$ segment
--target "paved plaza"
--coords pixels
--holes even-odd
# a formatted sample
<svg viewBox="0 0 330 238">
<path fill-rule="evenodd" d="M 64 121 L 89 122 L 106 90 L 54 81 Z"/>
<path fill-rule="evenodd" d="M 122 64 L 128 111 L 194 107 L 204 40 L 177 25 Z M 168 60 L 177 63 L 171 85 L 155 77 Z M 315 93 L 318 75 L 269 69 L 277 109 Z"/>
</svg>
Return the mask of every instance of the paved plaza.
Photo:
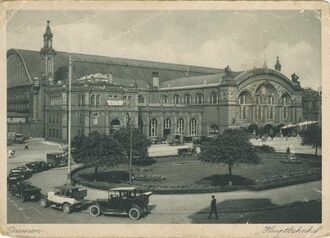
<svg viewBox="0 0 330 238">
<path fill-rule="evenodd" d="M 279 215 L 288 212 L 300 213 L 303 211 L 313 212 L 309 209 L 316 209 L 320 204 L 311 201 L 320 201 L 322 196 L 321 180 L 309 183 L 284 187 L 256 192 L 252 191 L 241 191 L 217 193 L 213 193 L 216 196 L 219 208 L 219 220 L 208 220 L 207 218 L 211 193 L 164 195 L 153 194 L 150 199 L 152 209 L 152 213 L 146 217 L 136 222 L 139 223 L 212 223 L 216 222 L 223 223 L 233 222 L 242 223 L 251 223 L 260 221 L 259 212 Z M 29 202 L 22 204 L 19 199 L 8 196 L 8 208 L 11 212 L 8 215 L 8 221 L 15 223 L 60 223 L 65 221 L 67 223 L 131 223 L 132 221 L 126 218 L 120 217 L 103 217 L 94 218 L 89 215 L 87 210 L 67 216 L 60 211 L 49 208 L 45 209 L 40 208 L 37 202 Z M 33 139 L 29 141 L 30 150 L 24 150 L 23 145 L 15 145 L 16 155 L 8 160 L 8 170 L 31 161 L 46 159 L 46 153 L 60 151 L 59 145 L 55 143 L 45 141 L 42 139 Z M 36 186 L 41 188 L 43 193 L 53 190 L 54 187 L 65 183 L 66 179 L 67 167 L 61 167 L 42 172 L 34 175 L 29 181 Z M 163 144 L 152 145 L 150 149 L 150 154 L 159 152 L 163 155 L 167 155 L 176 154 L 178 146 L 170 146 Z M 88 194 L 87 199 L 91 200 L 99 198 L 107 198 L 107 192 L 105 191 L 88 188 Z M 272 141 L 267 141 L 268 145 L 274 145 L 280 149 L 283 145 L 289 143 L 284 139 L 275 139 Z M 298 138 L 291 138 L 288 140 L 290 144 L 299 146 Z M 313 152 L 313 148 L 305 148 L 305 151 Z M 316 212 L 321 213 L 319 208 Z M 79 165 L 73 165 L 74 168 Z M 254 144 L 259 142 L 253 141 Z"/>
</svg>

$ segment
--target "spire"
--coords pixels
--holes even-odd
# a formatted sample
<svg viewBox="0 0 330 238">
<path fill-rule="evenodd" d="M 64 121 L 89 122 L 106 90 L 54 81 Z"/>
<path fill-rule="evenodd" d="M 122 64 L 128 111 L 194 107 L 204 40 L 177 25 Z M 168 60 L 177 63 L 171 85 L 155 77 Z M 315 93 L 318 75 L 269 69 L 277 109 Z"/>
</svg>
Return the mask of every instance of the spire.
<svg viewBox="0 0 330 238">
<path fill-rule="evenodd" d="M 47 22 L 46 30 L 43 36 L 44 40 L 44 48 L 43 46 L 44 50 L 46 50 L 53 49 L 52 42 L 53 38 L 53 35 L 51 31 L 50 25 L 50 21 L 48 19 Z"/>
<path fill-rule="evenodd" d="M 274 65 L 275 69 L 276 70 L 280 72 L 281 70 L 281 65 L 279 61 L 279 57 L 277 55 L 277 60 L 275 66 Z"/>
</svg>

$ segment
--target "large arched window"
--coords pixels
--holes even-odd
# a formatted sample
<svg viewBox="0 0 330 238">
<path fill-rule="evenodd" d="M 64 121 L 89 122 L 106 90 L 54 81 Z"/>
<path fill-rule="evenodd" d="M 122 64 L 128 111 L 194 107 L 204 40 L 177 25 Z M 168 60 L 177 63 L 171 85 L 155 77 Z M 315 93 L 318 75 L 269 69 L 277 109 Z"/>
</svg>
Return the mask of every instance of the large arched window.
<svg viewBox="0 0 330 238">
<path fill-rule="evenodd" d="M 251 104 L 251 96 L 246 92 L 244 92 L 239 95 L 238 100 L 240 105 L 239 112 L 239 118 L 242 119 L 248 119 L 249 115 L 248 111 L 249 109 L 248 105 Z"/>
<path fill-rule="evenodd" d="M 185 104 L 189 104 L 187 105 L 191 104 L 191 95 L 189 94 L 185 94 L 184 99 Z"/>
<path fill-rule="evenodd" d="M 175 95 L 174 98 L 174 104 L 180 104 L 181 100 L 181 99 L 179 95 Z"/>
<path fill-rule="evenodd" d="M 157 130 L 158 122 L 156 118 L 152 118 L 154 119 L 150 120 L 149 129 L 149 136 L 152 137 L 156 137 L 157 135 Z"/>
<path fill-rule="evenodd" d="M 192 135 L 197 135 L 197 120 L 194 118 L 190 120 L 189 127 L 189 134 Z"/>
<path fill-rule="evenodd" d="M 285 120 L 289 119 L 289 107 L 292 103 L 291 97 L 288 95 L 290 94 L 284 93 L 281 98 L 282 110 L 282 118 Z"/>
<path fill-rule="evenodd" d="M 210 103 L 212 104 L 216 104 L 218 101 L 218 96 L 216 92 L 212 92 L 210 95 Z"/>
<path fill-rule="evenodd" d="M 203 104 L 204 98 L 203 99 L 203 94 L 199 92 L 196 94 L 196 104 Z"/>
<path fill-rule="evenodd" d="M 47 63 L 47 72 L 48 74 L 52 74 L 52 59 L 50 58 L 48 58 Z"/>
<path fill-rule="evenodd" d="M 184 134 L 184 130 L 185 124 L 183 118 L 182 118 L 178 120 L 177 125 L 177 134 Z"/>
</svg>

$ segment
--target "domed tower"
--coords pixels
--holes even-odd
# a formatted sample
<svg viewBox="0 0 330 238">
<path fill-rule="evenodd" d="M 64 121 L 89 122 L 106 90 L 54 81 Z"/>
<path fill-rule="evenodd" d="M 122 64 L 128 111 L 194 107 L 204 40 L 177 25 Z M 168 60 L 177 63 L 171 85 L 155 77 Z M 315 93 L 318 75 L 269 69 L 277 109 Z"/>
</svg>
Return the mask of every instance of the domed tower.
<svg viewBox="0 0 330 238">
<path fill-rule="evenodd" d="M 46 30 L 43 36 L 44 40 L 44 44 L 43 47 L 40 52 L 41 58 L 41 74 L 43 79 L 47 79 L 48 82 L 51 83 L 53 82 L 54 70 L 54 61 L 55 55 L 56 53 L 54 48 L 53 47 L 53 35 L 51 31 L 50 24 L 49 26 L 50 22 L 48 19 L 47 23 Z"/>
<path fill-rule="evenodd" d="M 279 57 L 277 57 L 277 59 L 276 63 L 274 67 L 276 68 L 274 69 L 280 72 L 281 72 L 281 65 L 279 61 Z"/>
</svg>

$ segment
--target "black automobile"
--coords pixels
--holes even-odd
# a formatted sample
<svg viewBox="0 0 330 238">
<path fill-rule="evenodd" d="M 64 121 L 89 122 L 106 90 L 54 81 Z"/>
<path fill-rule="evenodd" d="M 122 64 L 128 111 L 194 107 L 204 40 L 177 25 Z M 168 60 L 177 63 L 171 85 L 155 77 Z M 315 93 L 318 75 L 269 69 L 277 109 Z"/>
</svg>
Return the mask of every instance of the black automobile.
<svg viewBox="0 0 330 238">
<path fill-rule="evenodd" d="M 23 180 L 24 180 L 24 176 L 22 175 L 16 175 L 12 174 L 8 176 L 7 179 L 7 186 L 8 192 L 10 187 L 10 186 L 15 184 Z"/>
<path fill-rule="evenodd" d="M 24 165 L 32 171 L 32 173 L 36 173 L 47 170 L 48 168 L 49 170 L 49 164 L 44 161 L 33 161 L 35 162 L 31 162 Z"/>
<path fill-rule="evenodd" d="M 24 202 L 28 200 L 39 200 L 41 197 L 41 192 L 40 194 L 41 189 L 32 185 L 29 183 L 25 181 L 20 181 L 16 183 L 9 186 L 9 190 L 11 194 L 11 195 L 20 197 L 21 201 Z"/>
<path fill-rule="evenodd" d="M 24 180 L 25 179 L 30 178 L 32 175 L 32 170 L 25 166 L 20 166 L 22 167 L 16 167 L 18 168 L 11 169 L 9 174 L 8 177 L 18 176 L 22 176 Z"/>
<path fill-rule="evenodd" d="M 148 205 L 149 203 L 149 198 L 152 192 L 148 192 L 144 193 L 140 192 L 137 187 L 120 187 L 118 188 L 114 188 L 109 190 L 108 197 L 107 199 L 98 199 L 92 202 L 92 204 L 89 208 L 90 214 L 95 217 L 102 214 L 107 215 L 128 215 L 131 220 L 136 220 L 149 213 Z"/>
</svg>

